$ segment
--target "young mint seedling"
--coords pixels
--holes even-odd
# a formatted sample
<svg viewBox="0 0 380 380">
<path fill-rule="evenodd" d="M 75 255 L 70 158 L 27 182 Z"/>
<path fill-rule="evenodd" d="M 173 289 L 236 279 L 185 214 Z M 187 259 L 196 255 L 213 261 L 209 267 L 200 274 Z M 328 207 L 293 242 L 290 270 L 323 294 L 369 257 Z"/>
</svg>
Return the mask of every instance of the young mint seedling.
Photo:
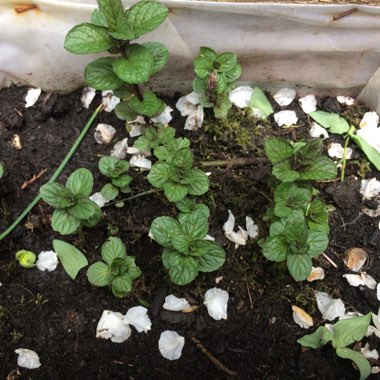
<svg viewBox="0 0 380 380">
<path fill-rule="evenodd" d="M 327 324 L 318 328 L 313 334 L 307 335 L 297 340 L 298 343 L 305 347 L 315 348 L 320 348 L 329 343 L 331 343 L 336 352 L 339 357 L 352 360 L 358 368 L 360 372 L 360 380 L 366 379 L 371 373 L 371 367 L 367 359 L 359 352 L 346 347 L 362 339 L 366 333 L 371 320 L 371 313 L 368 313 L 367 315 L 339 321 L 333 325 Z"/>
<path fill-rule="evenodd" d="M 102 245 L 101 254 L 103 261 L 96 262 L 89 267 L 87 273 L 88 279 L 90 283 L 98 287 L 102 287 L 107 286 L 111 287 L 112 293 L 117 297 L 125 297 L 132 289 L 133 281 L 141 275 L 141 270 L 135 263 L 135 258 L 131 256 L 126 256 L 126 249 L 121 239 L 115 237 L 111 237 Z"/>
<path fill-rule="evenodd" d="M 225 118 L 232 106 L 228 96 L 236 81 L 241 75 L 242 70 L 240 64 L 237 63 L 237 57 L 234 53 L 226 52 L 218 54 L 210 48 L 201 46 L 199 55 L 194 60 L 194 70 L 196 77 L 193 82 L 193 87 L 194 91 L 202 95 L 199 102 L 205 107 L 212 107 L 216 118 Z"/>
<path fill-rule="evenodd" d="M 168 11 L 166 7 L 154 0 L 144 0 L 137 3 L 128 9 L 124 10 L 121 0 L 98 0 L 98 9 L 93 12 L 90 23 L 82 23 L 69 30 L 65 40 L 64 47 L 70 52 L 76 54 L 87 54 L 107 52 L 113 55 L 96 59 L 88 64 L 85 70 L 85 81 L 87 85 L 99 90 L 114 90 L 114 94 L 122 99 L 115 109 L 117 116 L 124 120 L 133 120 L 139 114 L 150 118 L 163 112 L 166 104 L 151 91 L 141 91 L 139 85 L 148 82 L 151 76 L 161 70 L 167 64 L 169 53 L 165 46 L 158 42 L 130 43 L 134 40 L 158 27 L 166 19 Z"/>
<path fill-rule="evenodd" d="M 40 194 L 45 202 L 56 209 L 53 214 L 51 222 L 53 230 L 65 235 L 74 233 L 82 226 L 89 227 L 93 227 L 99 222 L 101 215 L 101 211 L 97 204 L 89 199 L 93 186 L 93 177 L 90 171 L 84 168 L 79 168 L 70 175 L 65 186 L 55 182 L 47 183 L 40 188 Z"/>
<path fill-rule="evenodd" d="M 189 213 L 183 213 L 179 216 L 178 221 L 170 217 L 164 216 L 154 219 L 151 228 L 151 232 L 155 240 L 164 247 L 162 258 L 164 266 L 168 269 L 171 280 L 176 284 L 181 285 L 185 285 L 193 281 L 197 276 L 199 272 L 211 272 L 216 270 L 224 264 L 226 255 L 224 250 L 218 243 L 208 240 L 204 240 L 208 231 L 208 217 L 203 210 L 200 209 Z"/>
</svg>

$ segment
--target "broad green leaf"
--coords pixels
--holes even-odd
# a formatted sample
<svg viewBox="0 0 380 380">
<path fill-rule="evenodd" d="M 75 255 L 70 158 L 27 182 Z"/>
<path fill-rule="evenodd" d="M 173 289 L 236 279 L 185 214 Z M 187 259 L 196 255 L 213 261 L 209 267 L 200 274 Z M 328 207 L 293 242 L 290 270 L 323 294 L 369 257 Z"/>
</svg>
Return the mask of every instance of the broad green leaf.
<svg viewBox="0 0 380 380">
<path fill-rule="evenodd" d="M 89 228 L 96 226 L 100 220 L 101 216 L 101 210 L 99 206 L 94 202 L 95 211 L 93 215 L 90 218 L 81 220 L 81 224 L 86 227 L 90 227 Z"/>
<path fill-rule="evenodd" d="M 232 103 L 228 97 L 226 97 L 216 106 L 214 106 L 214 114 L 217 119 L 223 119 L 227 117 L 228 113 L 232 106 Z"/>
<path fill-rule="evenodd" d="M 210 214 L 210 210 L 207 205 L 200 203 L 196 203 L 193 199 L 187 198 L 185 198 L 180 201 L 176 203 L 176 207 L 182 212 L 180 213 L 187 214 L 195 211 L 200 212 L 201 212 L 206 216 L 204 217 L 208 218 Z"/>
<path fill-rule="evenodd" d="M 106 27 L 107 29 L 108 25 L 107 20 L 105 16 L 101 10 L 99 9 L 95 9 L 91 16 L 91 23 L 97 25 L 97 26 Z"/>
<path fill-rule="evenodd" d="M 126 99 L 130 98 L 133 94 L 131 90 L 123 85 L 117 89 L 113 90 L 113 95 L 121 99 Z M 118 104 L 120 104 L 119 102 Z"/>
<path fill-rule="evenodd" d="M 226 91 L 227 87 L 227 81 L 225 75 L 222 73 L 218 73 L 217 75 L 216 82 L 216 86 L 215 90 L 217 94 L 222 94 Z"/>
<path fill-rule="evenodd" d="M 269 137 L 265 139 L 264 145 L 265 153 L 268 158 L 272 164 L 276 164 L 280 162 L 293 157 L 294 150 L 292 145 L 289 142 L 282 138 L 274 137 Z"/>
<path fill-rule="evenodd" d="M 193 81 L 192 86 L 194 91 L 201 94 L 205 93 L 205 92 L 207 88 L 207 79 L 205 78 L 201 78 L 197 76 L 196 76 Z"/>
<path fill-rule="evenodd" d="M 105 51 L 109 49 L 113 46 L 113 41 L 109 36 L 106 28 L 92 24 L 87 23 L 83 23 L 74 27 L 70 30 L 66 36 L 64 44 L 65 49 L 72 53 L 77 54 L 84 54 L 97 53 Z"/>
<path fill-rule="evenodd" d="M 234 69 L 237 64 L 237 58 L 236 54 L 229 52 L 224 52 L 216 57 L 216 58 L 213 65 L 215 69 L 216 69 L 220 72 L 225 73 L 230 71 Z"/>
<path fill-rule="evenodd" d="M 113 72 L 112 64 L 116 58 L 108 57 L 104 58 L 100 58 L 96 60 L 91 62 L 86 66 L 84 74 L 86 84 L 98 90 L 113 90 L 119 88 L 124 82 Z"/>
<path fill-rule="evenodd" d="M 122 19 L 124 15 L 124 11 L 123 6 L 121 2 L 121 0 L 97 0 L 99 7 L 107 21 L 109 27 L 112 32 L 115 31 L 118 24 Z"/>
<path fill-rule="evenodd" d="M 126 273 L 130 276 L 132 280 L 134 280 L 141 276 L 141 269 L 136 265 L 135 261 L 135 257 L 131 256 L 127 256 L 125 259 L 125 264 L 126 264 L 128 268 Z"/>
<path fill-rule="evenodd" d="M 196 257 L 199 267 L 198 266 L 199 271 L 204 272 L 211 272 L 216 270 L 220 268 L 224 263 L 226 258 L 226 254 L 223 248 L 217 243 L 212 241 L 204 240 L 197 240 L 192 244 L 191 249 L 191 255 Z"/>
<path fill-rule="evenodd" d="M 364 153 L 370 161 L 376 168 L 378 170 L 380 170 L 380 153 L 374 148 L 366 142 L 363 138 L 358 135 L 351 135 L 351 137 L 359 147 Z"/>
<path fill-rule="evenodd" d="M 240 64 L 236 64 L 233 69 L 229 71 L 224 73 L 226 77 L 228 83 L 231 83 L 239 79 L 242 73 L 242 68 Z"/>
<path fill-rule="evenodd" d="M 135 44 L 131 44 L 127 49 L 127 58 L 121 57 L 115 59 L 112 66 L 114 71 L 119 78 L 126 82 L 130 84 L 139 84 L 147 81 L 152 72 L 153 63 L 153 59 L 151 54 L 148 49 L 147 49 L 141 45 Z"/>
<path fill-rule="evenodd" d="M 312 268 L 312 263 L 311 259 L 308 255 L 304 254 L 292 254 L 287 254 L 287 266 L 290 273 L 293 278 L 297 281 L 302 281 L 307 279 L 311 272 Z"/>
<path fill-rule="evenodd" d="M 123 173 L 124 173 L 129 170 L 130 165 L 127 161 L 123 160 L 120 160 L 114 157 L 110 156 L 103 156 L 99 161 L 99 162 L 98 166 L 101 173 L 106 176 L 112 178 L 117 178 Z"/>
<path fill-rule="evenodd" d="M 191 240 L 199 239 L 203 239 L 207 235 L 208 231 L 208 218 L 201 211 L 195 211 L 186 215 L 181 218 L 181 225 L 183 232 L 191 238 Z"/>
<path fill-rule="evenodd" d="M 161 144 L 166 144 L 173 140 L 175 137 L 176 131 L 174 128 L 170 127 L 161 127 L 158 132 L 158 139 Z"/>
<path fill-rule="evenodd" d="M 302 165 L 311 163 L 321 154 L 322 148 L 322 139 L 314 139 L 314 140 L 298 149 L 294 146 L 294 150 L 296 153 L 296 162 L 300 161 Z"/>
<path fill-rule="evenodd" d="M 274 193 L 275 206 L 274 211 L 275 215 L 279 217 L 287 217 L 292 210 L 299 209 L 306 210 L 306 208 L 311 199 L 311 192 L 307 189 L 299 187 L 293 183 L 289 182 L 280 184 L 276 189 Z"/>
<path fill-rule="evenodd" d="M 117 23 L 116 28 L 110 35 L 117 40 L 128 41 L 135 39 L 135 36 L 132 27 L 129 22 L 127 12 L 126 12 L 120 16 Z"/>
<path fill-rule="evenodd" d="M 210 73 L 212 72 L 213 68 L 213 60 L 209 57 L 205 56 L 201 53 L 193 60 L 194 66 L 194 71 L 197 76 L 202 79 L 203 79 L 207 78 Z"/>
<path fill-rule="evenodd" d="M 143 94 L 143 99 L 141 102 L 136 95 L 132 97 L 129 102 L 129 107 L 135 112 L 140 115 L 149 116 L 147 117 L 152 117 L 161 113 L 162 113 L 165 108 L 165 103 L 160 99 L 151 91 L 145 91 Z"/>
<path fill-rule="evenodd" d="M 286 160 L 275 164 L 273 165 L 272 174 L 278 179 L 283 182 L 291 182 L 295 181 L 300 178 L 300 173 L 292 169 L 292 165 L 290 160 Z"/>
<path fill-rule="evenodd" d="M 190 149 L 188 148 L 184 148 L 175 153 L 175 154 L 172 161 L 172 164 L 181 168 L 182 169 L 190 169 L 193 165 L 193 155 Z"/>
<path fill-rule="evenodd" d="M 270 236 L 265 242 L 262 248 L 263 250 L 263 254 L 268 260 L 272 261 L 281 262 L 286 260 L 289 248 L 287 243 L 285 239 L 281 236 Z"/>
<path fill-rule="evenodd" d="M 44 185 L 40 188 L 40 193 L 44 201 L 51 206 L 58 209 L 62 208 L 66 208 L 71 206 L 75 204 L 75 199 L 72 193 L 62 185 L 55 182 L 51 182 Z"/>
<path fill-rule="evenodd" d="M 207 58 L 212 61 L 214 61 L 216 59 L 217 55 L 217 53 L 212 49 L 208 47 L 200 47 L 200 51 L 199 55 L 200 55 Z"/>
<path fill-rule="evenodd" d="M 172 282 L 178 285 L 184 285 L 188 284 L 194 280 L 198 274 L 198 264 L 195 258 L 190 256 L 186 256 L 178 255 L 176 258 L 175 262 L 172 262 L 169 268 L 169 274 Z"/>
<path fill-rule="evenodd" d="M 84 168 L 79 168 L 74 171 L 69 177 L 66 183 L 66 188 L 71 191 L 75 195 L 79 195 L 87 197 L 91 195 L 92 190 L 93 186 L 93 178 L 92 174 L 88 169 Z"/>
<path fill-rule="evenodd" d="M 287 221 L 285 225 L 284 232 L 286 239 L 290 245 L 295 244 L 298 248 L 302 250 L 303 246 L 306 242 L 308 238 L 308 230 L 306 221 L 303 213 L 301 210 L 297 210 L 292 213 L 290 217 Z"/>
<path fill-rule="evenodd" d="M 334 338 L 332 334 L 326 327 L 322 326 L 320 326 L 314 333 L 307 335 L 304 336 L 297 340 L 297 344 L 298 343 L 304 347 L 309 347 L 315 349 L 320 348 L 326 344 Z"/>
<path fill-rule="evenodd" d="M 158 72 L 159 71 L 165 66 L 168 61 L 169 57 L 169 53 L 167 49 L 163 44 L 156 42 L 147 42 L 142 44 L 151 54 L 153 59 L 153 64 L 151 73 L 153 74 Z"/>
<path fill-rule="evenodd" d="M 129 293 L 131 292 L 132 288 L 132 281 L 131 277 L 127 274 L 122 275 L 124 276 L 115 277 L 112 281 L 111 284 L 111 288 L 112 292 L 115 296 L 120 298 L 124 297 Z"/>
<path fill-rule="evenodd" d="M 167 248 L 165 247 L 162 254 L 162 261 L 165 268 L 167 269 L 172 265 L 176 265 L 177 260 L 178 262 L 178 257 L 183 255 L 180 252 L 173 248 Z"/>
<path fill-rule="evenodd" d="M 151 185 L 158 188 L 163 188 L 165 184 L 169 179 L 169 177 L 171 170 L 171 166 L 167 163 L 163 162 L 159 162 L 155 164 L 154 164 L 151 169 L 147 177 Z"/>
<path fill-rule="evenodd" d="M 202 195 L 206 193 L 208 191 L 209 187 L 209 179 L 208 177 L 202 170 L 198 169 L 192 169 L 190 175 L 192 179 L 192 182 L 188 185 L 188 189 L 187 190 L 190 195 Z"/>
<path fill-rule="evenodd" d="M 299 172 L 299 180 L 313 180 L 318 181 L 332 179 L 336 178 L 337 174 L 337 168 L 335 163 L 329 158 L 325 156 L 316 157 L 313 163 L 307 166 L 308 167 Z"/>
<path fill-rule="evenodd" d="M 270 227 L 270 236 L 279 236 L 284 234 L 284 228 L 285 228 L 284 224 L 280 221 L 275 221 L 277 222 L 272 223 Z"/>
<path fill-rule="evenodd" d="M 269 101 L 263 91 L 257 87 L 255 87 L 251 96 L 249 104 L 249 107 L 253 109 L 258 109 L 264 114 L 265 118 L 266 118 L 274 112 L 274 111 Z M 270 162 L 274 163 L 273 161 Z M 269 157 L 268 158 L 271 160 Z"/>
<path fill-rule="evenodd" d="M 129 100 L 127 101 L 123 101 L 117 104 L 114 111 L 117 117 L 122 120 L 132 120 L 136 119 L 137 115 L 131 108 L 129 105 Z"/>
<path fill-rule="evenodd" d="M 344 359 L 349 359 L 353 361 L 358 368 L 360 372 L 360 380 L 364 380 L 371 375 L 371 366 L 366 358 L 361 353 L 348 348 L 339 348 L 336 350 L 336 354 L 340 357 Z"/>
<path fill-rule="evenodd" d="M 342 134 L 349 130 L 349 125 L 347 121 L 342 117 L 335 113 L 331 113 L 323 111 L 315 111 L 308 114 L 315 121 L 323 127 L 329 130 L 331 133 Z"/>
<path fill-rule="evenodd" d="M 53 214 L 51 221 L 52 229 L 58 232 L 63 235 L 72 234 L 76 232 L 80 225 L 80 220 L 72 215 L 64 209 L 56 209 Z"/>
<path fill-rule="evenodd" d="M 155 241 L 164 247 L 169 248 L 173 247 L 172 242 L 173 237 L 177 234 L 181 232 L 181 228 L 179 223 L 174 219 L 170 217 L 163 216 L 154 219 L 151 226 L 151 232 Z"/>
<path fill-rule="evenodd" d="M 53 240 L 53 244 L 54 250 L 57 254 L 58 258 L 65 270 L 68 274 L 74 281 L 79 271 L 84 267 L 88 265 L 88 261 L 82 252 L 72 245 L 64 241 L 60 240 Z"/>
<path fill-rule="evenodd" d="M 159 26 L 166 18 L 168 13 L 168 9 L 163 5 L 155 1 L 148 0 L 135 3 L 127 12 L 128 21 L 132 28 L 134 35 L 134 39 L 153 30 Z"/>
<path fill-rule="evenodd" d="M 111 184 L 106 184 L 106 185 L 102 187 L 101 192 L 102 196 L 108 201 L 112 201 L 113 200 L 118 196 L 119 192 L 118 188 Z"/>
<path fill-rule="evenodd" d="M 186 196 L 188 192 L 188 188 L 187 185 L 183 185 L 179 183 L 171 182 L 173 181 L 169 181 L 165 183 L 163 187 L 165 195 L 170 202 L 177 202 L 182 199 Z"/>
<path fill-rule="evenodd" d="M 323 232 L 311 230 L 309 230 L 307 241 L 307 243 L 309 246 L 308 252 L 308 256 L 312 258 L 316 257 L 326 250 L 329 242 L 328 236 Z"/>
<path fill-rule="evenodd" d="M 91 265 L 90 265 L 87 271 L 87 276 L 90 283 L 95 286 L 102 287 L 107 286 L 109 282 L 109 269 L 107 265 L 105 263 L 101 262 L 97 262 Z"/>
<path fill-rule="evenodd" d="M 126 250 L 125 246 L 120 238 L 114 237 L 110 237 L 102 246 L 101 251 L 101 255 L 106 264 L 111 265 L 114 260 L 118 258 L 122 259 L 126 257 Z"/>
<path fill-rule="evenodd" d="M 68 212 L 75 217 L 79 219 L 87 219 L 91 217 L 95 214 L 97 205 L 94 202 L 87 198 L 82 198 L 78 199 L 77 204 L 67 209 Z"/>
<path fill-rule="evenodd" d="M 172 246 L 178 251 L 183 254 L 188 255 L 189 253 L 189 246 L 191 239 L 191 237 L 185 233 L 181 232 L 178 232 L 173 236 L 172 241 Z"/>
<path fill-rule="evenodd" d="M 316 197 L 310 204 L 308 209 L 307 212 L 307 217 L 314 222 L 319 224 L 323 224 L 328 223 L 328 212 L 326 206 L 323 201 L 322 201 Z"/>
<path fill-rule="evenodd" d="M 127 187 L 132 181 L 132 177 L 128 175 L 121 175 L 120 177 L 112 179 L 112 184 L 117 187 L 121 189 L 123 189 Z"/>
</svg>

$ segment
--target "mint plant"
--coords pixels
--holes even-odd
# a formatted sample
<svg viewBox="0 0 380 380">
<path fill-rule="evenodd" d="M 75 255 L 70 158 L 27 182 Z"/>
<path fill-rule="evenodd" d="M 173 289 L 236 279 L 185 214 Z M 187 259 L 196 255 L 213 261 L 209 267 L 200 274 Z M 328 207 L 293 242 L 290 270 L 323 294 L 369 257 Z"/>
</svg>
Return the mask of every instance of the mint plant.
<svg viewBox="0 0 380 380">
<path fill-rule="evenodd" d="M 1 162 L 0 165 L 0 179 L 1 179 L 4 173 L 4 168 Z"/>
<path fill-rule="evenodd" d="M 204 107 L 213 108 L 214 112 L 216 118 L 225 118 L 232 106 L 228 96 L 236 81 L 241 76 L 242 70 L 240 64 L 237 63 L 237 58 L 236 54 L 229 52 L 218 54 L 212 49 L 207 47 L 201 47 L 199 55 L 194 60 L 194 71 L 196 76 L 193 82 L 193 90 L 201 95 L 200 102 Z"/>
<path fill-rule="evenodd" d="M 224 264 L 226 256 L 225 252 L 221 246 L 217 243 L 209 240 L 205 240 L 208 230 L 208 216 L 201 210 L 197 210 L 189 213 L 184 213 L 176 220 L 170 217 L 164 216 L 154 219 L 151 228 L 151 232 L 155 240 L 164 247 L 162 258 L 163 264 L 169 271 L 169 275 L 174 284 L 185 285 L 193 281 L 197 276 L 199 272 L 211 272 L 216 270 Z"/>
<path fill-rule="evenodd" d="M 67 180 L 65 187 L 57 182 L 51 182 L 44 185 L 40 188 L 40 194 L 45 202 L 56 209 L 53 214 L 51 222 L 53 230 L 58 232 L 63 235 L 71 234 L 76 232 L 81 226 L 89 227 L 93 227 L 99 222 L 101 215 L 101 211 L 97 204 L 89 199 L 92 192 L 93 184 L 93 177 L 90 171 L 84 168 L 79 168 L 72 173 Z"/>
<path fill-rule="evenodd" d="M 131 43 L 136 39 L 158 27 L 167 17 L 168 10 L 164 5 L 152 0 L 143 0 L 124 10 L 121 0 L 97 0 L 99 8 L 94 11 L 90 22 L 78 24 L 70 30 L 65 39 L 64 47 L 70 52 L 76 54 L 90 54 L 104 52 L 119 56 L 109 56 L 96 59 L 87 65 L 84 75 L 86 84 L 98 90 L 114 90 L 114 94 L 122 99 L 115 109 L 117 116 L 124 120 L 134 120 L 138 114 L 149 118 L 162 113 L 166 104 L 152 92 L 147 90 L 142 92 L 139 85 L 148 82 L 149 78 L 163 68 L 168 60 L 169 53 L 165 46 L 158 42 Z"/>
<path fill-rule="evenodd" d="M 306 280 L 312 269 L 312 258 L 317 257 L 327 248 L 329 240 L 328 211 L 326 205 L 316 196 L 317 192 L 313 188 L 309 180 L 323 180 L 335 178 L 337 171 L 336 166 L 333 161 L 321 154 L 322 146 L 321 140 L 315 140 L 310 143 L 291 143 L 281 138 L 271 137 L 266 139 L 264 148 L 267 156 L 273 165 L 272 173 L 278 180 L 283 181 L 275 185 L 273 205 L 267 210 L 266 219 L 271 222 L 269 235 L 262 246 L 264 256 L 269 260 L 279 262 L 286 261 L 289 272 L 296 281 Z"/>
<path fill-rule="evenodd" d="M 134 280 L 136 280 L 141 274 L 141 270 L 135 263 L 135 258 L 126 254 L 126 248 L 120 238 L 115 237 L 111 237 L 102 245 L 101 254 L 103 261 L 98 261 L 90 266 L 87 271 L 87 276 L 90 283 L 95 286 L 100 287 L 109 286 L 116 297 L 124 297 L 131 292 Z"/>
<path fill-rule="evenodd" d="M 101 190 L 103 197 L 109 201 L 113 200 L 119 195 L 119 191 L 126 193 L 130 192 L 130 188 L 129 185 L 132 181 L 132 177 L 126 174 L 130 166 L 128 162 L 124 160 L 120 160 L 114 157 L 108 156 L 102 157 L 99 161 L 99 169 L 102 174 L 111 179 L 111 183 L 104 185 Z"/>
<path fill-rule="evenodd" d="M 329 343 L 333 346 L 338 356 L 344 359 L 348 359 L 352 360 L 360 371 L 360 379 L 363 380 L 367 378 L 371 373 L 371 367 L 367 359 L 359 352 L 347 347 L 348 346 L 362 339 L 366 333 L 371 320 L 371 312 L 366 315 L 339 321 L 333 325 L 326 324 L 325 326 L 320 326 L 313 334 L 307 335 L 297 340 L 298 343 L 305 347 L 309 347 L 315 349 L 320 348 Z"/>
</svg>

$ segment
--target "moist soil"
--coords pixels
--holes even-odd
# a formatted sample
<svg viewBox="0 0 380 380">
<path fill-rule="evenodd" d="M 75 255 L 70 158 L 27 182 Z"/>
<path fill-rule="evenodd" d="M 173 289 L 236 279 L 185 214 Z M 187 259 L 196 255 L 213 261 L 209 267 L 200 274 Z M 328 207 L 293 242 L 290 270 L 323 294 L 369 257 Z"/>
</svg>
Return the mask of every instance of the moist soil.
<svg viewBox="0 0 380 380">
<path fill-rule="evenodd" d="M 380 244 L 379 217 L 370 217 L 362 212 L 363 206 L 376 211 L 377 203 L 372 201 L 363 202 L 359 191 L 361 174 L 369 178 L 380 176 L 353 145 L 354 159 L 349 162 L 344 183 L 339 180 L 315 184 L 325 202 L 333 209 L 330 215 L 330 244 L 325 253 L 337 264 L 336 269 L 321 255 L 313 264 L 322 267 L 327 275 L 323 281 L 295 283 L 283 265 L 266 262 L 256 241 L 251 241 L 237 249 L 225 238 L 222 228 L 231 209 L 238 225 L 245 226 L 245 216 L 250 215 L 260 227 L 260 237 L 265 237 L 267 228 L 262 218 L 272 196 L 269 184 L 271 168 L 263 153 L 263 137 L 270 135 L 279 135 L 291 138 L 308 138 L 309 123 L 296 104 L 287 108 L 296 110 L 300 119 L 299 128 L 285 129 L 274 127 L 273 119 L 264 124 L 244 115 L 244 111 L 235 111 L 232 120 L 222 123 L 206 122 L 202 130 L 195 132 L 183 131 L 184 120 L 177 111 L 173 112 L 173 124 L 179 135 L 191 139 L 196 163 L 200 167 L 204 161 L 223 161 L 203 168 L 210 173 L 210 191 L 200 199 L 211 208 L 209 233 L 227 250 L 226 264 L 218 271 L 199 275 L 193 283 L 183 287 L 172 285 L 161 262 L 162 248 L 148 237 L 151 221 L 159 215 L 176 215 L 176 208 L 159 192 L 127 201 L 122 209 L 112 206 L 103 208 L 103 219 L 94 229 L 87 229 L 80 235 L 61 236 L 50 229 L 50 219 L 53 209 L 41 200 L 10 235 L 0 242 L 0 378 L 5 379 L 228 379 L 359 379 L 359 374 L 350 361 L 338 358 L 331 347 L 315 350 L 305 350 L 295 341 L 312 330 L 303 330 L 293 322 L 291 305 L 298 305 L 314 317 L 315 327 L 324 324 L 314 298 L 314 290 L 326 291 L 335 298 L 342 298 L 348 311 L 377 312 L 379 305 L 375 291 L 364 287 L 350 287 L 342 275 L 347 272 L 343 263 L 345 250 L 354 247 L 364 248 L 370 256 L 365 268 L 378 282 L 380 278 Z M 101 100 L 98 94 L 89 109 L 82 108 L 80 91 L 65 95 L 43 93 L 35 106 L 26 109 L 23 101 L 28 88 L 11 87 L 0 91 L 0 161 L 4 164 L 5 173 L 0 182 L 0 232 L 4 231 L 38 193 L 39 189 L 53 174 Z M 95 288 L 87 280 L 85 270 L 81 271 L 75 281 L 71 280 L 60 265 L 53 273 L 23 268 L 15 261 L 15 253 L 22 248 L 38 252 L 52 249 L 52 239 L 62 239 L 78 247 L 91 263 L 99 260 L 101 244 L 114 232 L 126 245 L 128 254 L 134 256 L 144 275 L 135 283 L 132 293 L 124 298 L 115 298 L 108 288 Z M 113 125 L 117 132 L 111 145 L 106 146 L 95 143 L 93 126 L 57 181 L 63 183 L 76 168 L 85 167 L 93 172 L 96 192 L 107 182 L 97 169 L 99 157 L 109 154 L 113 144 L 127 136 L 126 125 L 111 113 L 102 112 L 93 125 L 102 122 Z M 131 306 L 148 305 L 153 330 L 139 334 L 135 329 L 127 341 L 120 344 L 95 338 L 96 325 L 104 309 L 125 313 Z M 209 317 L 202 300 L 206 290 L 216 286 L 229 291 L 228 320 L 216 321 Z M 174 361 L 164 360 L 158 349 L 158 339 L 163 330 L 175 330 L 186 339 L 181 359 Z M 199 309 L 191 313 L 171 312 L 162 309 L 163 298 L 169 294 L 185 297 Z M 33 370 L 18 367 L 14 350 L 23 347 L 38 352 L 42 366 Z M 348 118 L 359 117 L 365 112 L 365 106 L 347 109 L 331 98 L 319 99 L 319 109 L 343 113 Z M 129 174 L 133 176 L 132 196 L 151 190 L 144 171 L 130 169 Z M 21 150 L 11 144 L 15 135 L 20 136 Z M 369 341 L 373 349 L 379 343 L 373 336 Z M 175 100 L 165 99 L 174 108 Z M 333 140 L 343 142 L 338 135 Z M 202 352 L 196 340 L 204 347 Z"/>
</svg>

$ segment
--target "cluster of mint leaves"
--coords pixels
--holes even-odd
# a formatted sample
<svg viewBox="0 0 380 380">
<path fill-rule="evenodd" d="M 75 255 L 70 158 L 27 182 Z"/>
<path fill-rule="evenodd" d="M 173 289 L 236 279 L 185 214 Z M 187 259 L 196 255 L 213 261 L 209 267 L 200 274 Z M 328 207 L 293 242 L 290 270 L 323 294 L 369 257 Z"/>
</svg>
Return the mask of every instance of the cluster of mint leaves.
<svg viewBox="0 0 380 380">
<path fill-rule="evenodd" d="M 159 42 L 131 43 L 130 42 L 155 29 L 166 19 L 168 10 L 164 5 L 152 0 L 146 0 L 138 2 L 125 11 L 120 0 L 97 0 L 99 8 L 94 11 L 91 17 L 91 23 L 82 23 L 73 27 L 66 36 L 64 46 L 69 52 L 76 54 L 88 54 L 106 52 L 116 56 L 110 56 L 99 58 L 89 63 L 85 70 L 85 81 L 88 86 L 100 90 L 113 90 L 115 95 L 122 99 L 115 109 L 117 116 L 124 120 L 133 120 L 138 115 L 150 117 L 161 114 L 165 107 L 165 103 L 149 90 L 142 92 L 139 85 L 148 82 L 149 78 L 164 67 L 168 60 L 169 54 L 167 48 Z"/>
<path fill-rule="evenodd" d="M 212 49 L 208 47 L 201 47 L 199 54 L 194 60 L 194 71 L 196 76 L 193 82 L 193 90 L 201 95 L 200 100 L 200 104 L 207 108 L 213 108 L 215 117 L 221 119 L 227 117 L 228 113 L 232 106 L 232 104 L 228 96 L 235 83 L 242 73 L 241 65 L 237 63 L 237 58 L 236 54 L 229 52 L 218 54 Z"/>
<path fill-rule="evenodd" d="M 322 154 L 322 140 L 317 139 L 308 143 L 302 142 L 293 143 L 279 137 L 270 137 L 265 140 L 265 152 L 269 160 L 273 164 L 272 173 L 277 181 L 274 191 L 274 201 L 272 206 L 268 209 L 266 217 L 271 223 L 268 236 L 262 247 L 264 256 L 269 260 L 279 262 L 286 261 L 288 269 L 292 277 L 297 281 L 305 280 L 312 271 L 312 258 L 317 257 L 327 248 L 329 240 L 328 211 L 326 206 L 322 200 L 315 196 L 316 192 L 309 181 L 316 181 L 334 179 L 338 173 L 335 163 L 330 159 Z"/>
<path fill-rule="evenodd" d="M 153 237 L 158 243 L 164 247 L 162 258 L 163 264 L 168 270 L 172 282 L 178 285 L 186 285 L 193 281 L 197 276 L 199 272 L 211 272 L 217 270 L 224 264 L 226 256 L 225 252 L 219 244 L 210 240 L 205 240 L 209 226 L 208 220 L 209 216 L 209 210 L 207 206 L 203 204 L 199 204 L 188 198 L 183 199 L 175 204 L 180 211 L 178 216 L 178 220 L 167 216 L 158 217 L 153 220 L 151 227 L 151 233 Z"/>
<path fill-rule="evenodd" d="M 102 245 L 101 254 L 103 261 L 99 261 L 92 264 L 87 271 L 87 276 L 90 283 L 98 287 L 102 287 L 109 286 L 116 297 L 124 297 L 131 292 L 134 280 L 141 276 L 141 270 L 135 263 L 135 257 L 126 255 L 126 248 L 120 238 L 115 237 L 111 237 Z"/>
</svg>

